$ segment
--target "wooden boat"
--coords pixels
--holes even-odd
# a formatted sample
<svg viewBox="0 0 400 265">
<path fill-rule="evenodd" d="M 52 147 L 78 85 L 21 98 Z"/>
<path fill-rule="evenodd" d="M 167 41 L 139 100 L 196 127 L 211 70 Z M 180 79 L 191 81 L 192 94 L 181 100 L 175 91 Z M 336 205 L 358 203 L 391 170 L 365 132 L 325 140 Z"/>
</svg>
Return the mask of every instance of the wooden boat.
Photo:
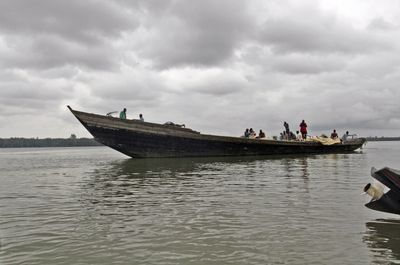
<svg viewBox="0 0 400 265">
<path fill-rule="evenodd" d="M 99 142 L 131 157 L 136 158 L 177 157 L 198 157 L 221 156 L 245 156 L 268 155 L 300 154 L 331 153 L 340 153 L 351 152 L 361 147 L 365 142 L 365 138 L 360 138 L 333 145 L 325 145 L 314 142 L 288 141 L 257 139 L 253 139 L 238 137 L 221 136 L 202 134 L 196 131 L 186 128 L 169 124 L 159 124 L 135 120 L 121 119 L 109 116 L 89 113 L 73 110 L 69 105 L 68 107 L 74 115 L 93 136 Z"/>
</svg>

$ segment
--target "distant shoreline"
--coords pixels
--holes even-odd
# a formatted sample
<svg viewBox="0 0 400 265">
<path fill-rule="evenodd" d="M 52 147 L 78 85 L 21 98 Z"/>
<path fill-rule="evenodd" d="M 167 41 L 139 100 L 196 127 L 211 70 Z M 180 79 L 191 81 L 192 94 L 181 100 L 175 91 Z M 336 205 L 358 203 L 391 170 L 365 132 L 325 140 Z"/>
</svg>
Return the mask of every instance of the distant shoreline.
<svg viewBox="0 0 400 265">
<path fill-rule="evenodd" d="M 45 138 L 41 139 L 37 138 L 0 138 L 0 148 L 15 148 L 38 147 L 73 147 L 96 146 L 103 146 L 99 143 L 92 138 Z"/>
<path fill-rule="evenodd" d="M 366 140 L 369 141 L 400 141 L 400 137 L 366 137 Z"/>
</svg>

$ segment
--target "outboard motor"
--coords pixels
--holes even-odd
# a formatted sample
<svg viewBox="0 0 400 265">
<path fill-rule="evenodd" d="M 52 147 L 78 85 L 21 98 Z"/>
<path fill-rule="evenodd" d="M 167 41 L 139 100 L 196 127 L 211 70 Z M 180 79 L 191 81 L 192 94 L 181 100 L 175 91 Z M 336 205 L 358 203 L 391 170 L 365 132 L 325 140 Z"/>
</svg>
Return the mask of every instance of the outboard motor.
<svg viewBox="0 0 400 265">
<path fill-rule="evenodd" d="M 364 205 L 373 210 L 396 214 L 400 214 L 400 171 L 386 167 L 376 171 L 375 167 L 371 169 L 371 176 L 377 180 L 373 182 L 366 185 L 363 190 L 366 193 L 372 197 L 371 201 Z"/>
<path fill-rule="evenodd" d="M 383 195 L 384 193 L 384 187 L 381 183 L 377 182 L 373 182 L 375 183 L 369 183 L 364 187 L 363 191 L 372 197 L 371 201 L 379 200 Z"/>
</svg>

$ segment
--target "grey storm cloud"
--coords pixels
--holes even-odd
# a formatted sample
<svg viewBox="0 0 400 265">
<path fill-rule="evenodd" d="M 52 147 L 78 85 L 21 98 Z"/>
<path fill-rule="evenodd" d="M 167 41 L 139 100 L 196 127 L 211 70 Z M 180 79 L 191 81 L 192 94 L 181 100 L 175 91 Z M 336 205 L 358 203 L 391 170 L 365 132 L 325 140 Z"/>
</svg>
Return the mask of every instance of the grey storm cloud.
<svg viewBox="0 0 400 265">
<path fill-rule="evenodd" d="M 204 1 L 171 1 L 169 6 L 165 6 L 163 12 L 158 9 L 156 11 L 156 15 L 151 15 L 146 18 L 146 29 L 148 32 L 148 37 L 144 39 L 145 44 L 140 41 L 141 48 L 139 48 L 140 53 L 147 57 L 153 58 L 157 66 L 164 68 L 189 65 L 200 66 L 208 66 L 217 65 L 231 58 L 235 49 L 238 48 L 248 35 L 251 34 L 254 24 L 246 6 L 245 1 L 217 1 L 208 0 Z"/>
<path fill-rule="evenodd" d="M 72 95 L 69 91 L 70 84 L 68 81 L 60 80 L 50 83 L 40 78 L 32 77 L 22 72 L 6 72 L 0 75 L 0 111 L 4 116 L 13 117 L 22 114 L 30 114 L 34 115 L 36 113 L 46 112 L 49 108 L 53 108 L 58 106 L 62 100 L 71 99 Z"/>
<path fill-rule="evenodd" d="M 96 43 L 101 38 L 108 38 L 117 37 L 122 31 L 134 28 L 137 23 L 134 16 L 120 8 L 117 4 L 111 1 L 98 1 L 94 0 L 82 1 L 77 0 L 65 1 L 39 0 L 35 1 L 17 0 L 5 0 L 0 2 L 0 28 L 9 34 L 19 34 L 23 33 L 35 35 L 40 34 L 49 34 L 59 36 L 63 38 L 85 43 Z"/>
<path fill-rule="evenodd" d="M 137 27 L 138 23 L 134 15 L 112 2 L 91 0 L 87 1 L 52 1 L 46 0 L 30 1 L 16 0 L 8 1 L 0 1 L 0 28 L 5 46 L 0 50 L 1 64 L 6 68 L 23 68 L 42 69 L 74 65 L 96 69 L 108 69 L 116 66 L 119 52 L 113 49 L 111 41 L 120 36 L 124 31 L 133 30 Z"/>
<path fill-rule="evenodd" d="M 284 119 L 295 129 L 301 119 L 306 119 L 315 134 L 334 128 L 341 130 L 350 129 L 366 135 L 383 132 L 395 135 L 400 128 L 398 103 L 399 99 L 400 64 L 400 12 L 393 8 L 394 1 L 381 2 L 371 1 L 367 4 L 354 0 L 334 2 L 324 0 L 284 1 L 142 0 L 131 1 L 125 0 L 115 1 L 5 0 L 0 2 L 0 106 L 2 126 L 0 137 L 13 136 L 67 136 L 72 133 L 85 134 L 84 130 L 68 113 L 65 106 L 101 113 L 128 108 L 128 116 L 134 117 L 144 112 L 146 119 L 157 122 L 172 120 L 203 132 L 239 135 L 247 126 L 265 130 L 269 135 L 279 133 Z M 357 12 L 350 8 L 358 6 Z M 69 128 L 67 132 L 58 128 Z"/>
<path fill-rule="evenodd" d="M 13 49 L 8 50 L 0 53 L 3 60 L 0 63 L 4 67 L 11 68 L 44 69 L 48 69 L 70 65 L 76 65 L 84 68 L 101 69 L 110 69 L 117 66 L 118 53 L 113 56 L 107 56 L 110 52 L 110 47 L 102 43 L 91 47 L 71 42 L 57 36 L 45 35 L 41 35 L 33 37 L 24 37 L 14 38 L 8 42 L 13 45 Z"/>
</svg>

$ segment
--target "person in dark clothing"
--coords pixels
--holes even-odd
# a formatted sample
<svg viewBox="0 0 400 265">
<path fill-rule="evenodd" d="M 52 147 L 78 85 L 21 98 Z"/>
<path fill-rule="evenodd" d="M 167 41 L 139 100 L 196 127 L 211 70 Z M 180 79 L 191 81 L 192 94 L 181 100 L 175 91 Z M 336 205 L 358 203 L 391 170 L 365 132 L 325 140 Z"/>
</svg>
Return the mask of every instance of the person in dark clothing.
<svg viewBox="0 0 400 265">
<path fill-rule="evenodd" d="M 288 134 L 287 136 L 286 131 L 283 131 L 282 134 L 282 139 L 284 140 L 288 140 Z"/>
<path fill-rule="evenodd" d="M 296 140 L 296 135 L 291 131 L 290 130 L 290 135 L 289 139 L 292 140 Z"/>
<path fill-rule="evenodd" d="M 303 140 L 305 140 L 307 136 L 307 125 L 305 121 L 303 119 L 302 121 L 299 126 L 300 126 L 300 131 L 302 135 Z"/>
<path fill-rule="evenodd" d="M 290 135 L 290 133 L 289 124 L 285 121 L 284 120 L 284 124 L 283 124 L 285 128 L 286 135 Z"/>
<path fill-rule="evenodd" d="M 249 137 L 250 135 L 249 129 L 247 127 L 244 133 L 244 137 Z"/>
<path fill-rule="evenodd" d="M 338 135 L 335 129 L 334 129 L 332 133 L 331 134 L 331 139 L 337 139 L 338 137 Z"/>
<path fill-rule="evenodd" d="M 265 138 L 265 133 L 260 129 L 258 138 Z"/>
</svg>

